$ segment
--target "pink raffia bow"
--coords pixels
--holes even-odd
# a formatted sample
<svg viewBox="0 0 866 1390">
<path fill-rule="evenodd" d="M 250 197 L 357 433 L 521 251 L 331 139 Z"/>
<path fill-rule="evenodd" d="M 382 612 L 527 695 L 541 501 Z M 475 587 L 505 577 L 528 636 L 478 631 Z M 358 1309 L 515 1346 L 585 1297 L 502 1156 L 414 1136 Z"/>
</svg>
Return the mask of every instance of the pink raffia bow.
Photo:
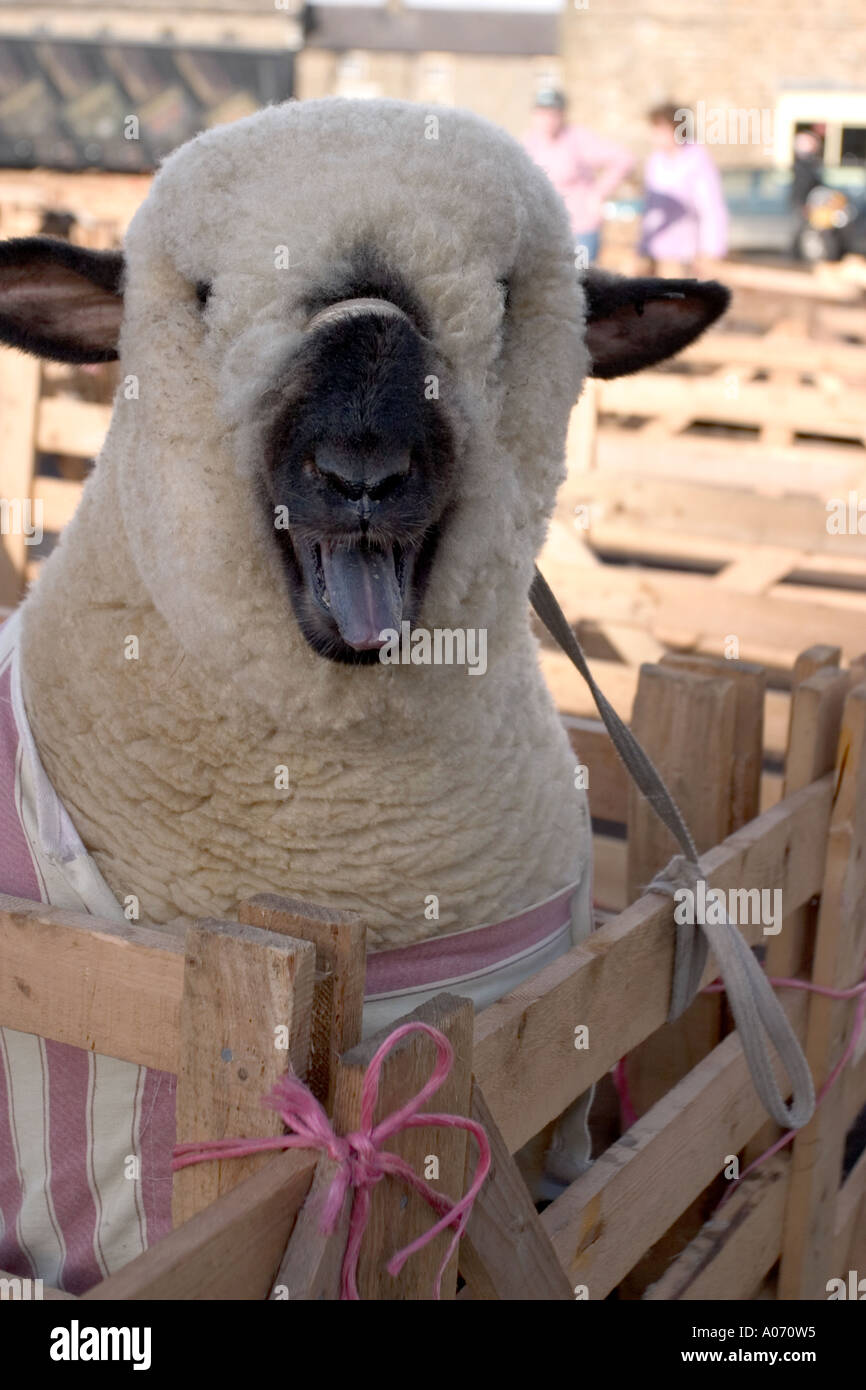
<svg viewBox="0 0 866 1390">
<path fill-rule="evenodd" d="M 257 1139 L 229 1139 L 185 1143 L 174 1146 L 173 1171 L 203 1161 L 247 1156 L 263 1151 L 296 1148 L 319 1148 L 340 1165 L 324 1201 L 321 1228 L 324 1234 L 334 1233 L 349 1189 L 353 1191 L 348 1237 L 342 1266 L 341 1299 L 358 1300 L 357 1273 L 361 1245 L 370 1210 L 372 1188 L 387 1174 L 402 1180 L 415 1190 L 440 1217 L 433 1226 L 392 1257 L 386 1268 L 393 1277 L 399 1274 L 409 1257 L 450 1226 L 455 1231 L 435 1278 L 433 1298 L 440 1299 L 442 1276 L 466 1228 L 474 1201 L 489 1172 L 491 1159 L 489 1142 L 482 1126 L 464 1116 L 421 1112 L 421 1106 L 439 1089 L 451 1070 L 454 1052 L 449 1041 L 438 1029 L 418 1021 L 399 1026 L 377 1049 L 364 1076 L 362 1088 L 360 1130 L 338 1137 L 324 1108 L 300 1080 L 289 1074 L 279 1080 L 262 1103 L 277 1111 L 291 1134 Z M 480 1150 L 471 1185 L 458 1202 L 435 1191 L 398 1155 L 383 1149 L 383 1143 L 401 1130 L 426 1126 L 461 1128 L 473 1134 Z M 433 1039 L 437 1050 L 437 1062 L 427 1082 L 405 1106 L 373 1125 L 383 1059 L 402 1038 L 413 1032 L 424 1032 Z"/>
</svg>

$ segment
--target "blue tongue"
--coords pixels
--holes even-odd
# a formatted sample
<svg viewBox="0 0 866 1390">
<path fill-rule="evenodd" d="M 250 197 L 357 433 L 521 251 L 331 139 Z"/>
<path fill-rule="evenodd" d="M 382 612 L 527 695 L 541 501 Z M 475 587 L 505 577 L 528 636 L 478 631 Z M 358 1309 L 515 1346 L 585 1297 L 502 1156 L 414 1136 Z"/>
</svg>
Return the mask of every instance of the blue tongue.
<svg viewBox="0 0 866 1390">
<path fill-rule="evenodd" d="M 333 548 L 325 540 L 321 544 L 322 569 L 329 600 L 330 610 L 345 643 L 359 651 L 381 647 L 386 639 L 379 635 L 387 629 L 399 630 L 402 617 L 402 596 L 396 572 L 393 551 L 384 552 L 362 545 Z"/>
</svg>

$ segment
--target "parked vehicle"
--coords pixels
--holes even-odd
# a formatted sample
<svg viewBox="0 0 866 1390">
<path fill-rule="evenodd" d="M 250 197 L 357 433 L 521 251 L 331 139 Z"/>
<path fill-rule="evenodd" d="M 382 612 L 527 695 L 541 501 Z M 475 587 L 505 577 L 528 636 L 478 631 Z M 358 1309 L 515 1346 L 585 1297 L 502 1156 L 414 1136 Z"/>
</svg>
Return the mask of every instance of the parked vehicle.
<svg viewBox="0 0 866 1390">
<path fill-rule="evenodd" d="M 817 194 L 841 194 L 844 201 L 815 199 L 813 215 L 806 222 L 791 205 L 792 172 L 787 169 L 736 167 L 721 170 L 723 187 L 730 215 L 729 244 L 732 253 L 775 251 L 785 255 L 795 254 L 807 260 L 836 259 L 850 251 L 866 252 L 866 166 L 851 164 L 824 169 L 822 187 L 813 191 L 810 200 Z M 605 219 L 615 223 L 637 222 L 643 212 L 642 196 L 616 198 L 605 204 Z M 845 223 L 822 225 L 822 218 L 844 213 Z"/>
<path fill-rule="evenodd" d="M 866 194 L 853 195 L 823 185 L 812 190 L 807 199 L 805 213 L 797 233 L 797 250 L 802 259 L 812 262 L 837 260 L 848 253 L 866 255 Z"/>
</svg>

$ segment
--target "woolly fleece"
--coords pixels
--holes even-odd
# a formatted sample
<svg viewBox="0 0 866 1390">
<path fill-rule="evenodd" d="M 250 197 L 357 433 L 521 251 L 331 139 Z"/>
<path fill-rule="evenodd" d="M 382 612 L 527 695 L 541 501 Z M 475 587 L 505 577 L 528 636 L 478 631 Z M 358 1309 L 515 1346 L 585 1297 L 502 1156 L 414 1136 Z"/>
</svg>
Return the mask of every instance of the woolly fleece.
<svg viewBox="0 0 866 1390">
<path fill-rule="evenodd" d="M 397 102 L 328 99 L 275 107 L 200 136 L 167 159 L 129 230 L 119 390 L 107 439 L 79 508 L 23 610 L 23 672 L 26 704 L 44 764 L 89 850 L 119 899 L 135 893 L 143 916 L 164 923 L 180 915 L 231 914 L 239 898 L 263 890 L 290 892 L 364 914 L 375 947 L 505 918 L 583 875 L 592 853 L 586 796 L 574 786 L 575 759 L 541 676 L 526 597 L 564 468 L 564 434 L 587 367 L 582 303 L 565 211 L 545 176 L 506 133 L 469 113 Z M 444 534 L 421 615 L 424 627 L 488 629 L 488 670 L 479 677 L 458 666 L 346 668 L 314 655 L 297 629 L 260 493 L 262 401 L 279 382 L 304 327 L 306 293 L 335 281 L 360 242 L 371 244 L 410 284 L 427 312 L 445 366 L 439 394 L 456 434 L 460 477 L 457 512 Z M 213 283 L 204 314 L 194 292 L 201 280 Z M 289 791 L 274 790 L 277 765 L 289 768 Z M 439 921 L 424 916 L 429 894 L 439 896 Z M 128 637 L 138 638 L 139 659 L 125 659 Z M 506 311 L 500 281 L 511 285 Z"/>
</svg>

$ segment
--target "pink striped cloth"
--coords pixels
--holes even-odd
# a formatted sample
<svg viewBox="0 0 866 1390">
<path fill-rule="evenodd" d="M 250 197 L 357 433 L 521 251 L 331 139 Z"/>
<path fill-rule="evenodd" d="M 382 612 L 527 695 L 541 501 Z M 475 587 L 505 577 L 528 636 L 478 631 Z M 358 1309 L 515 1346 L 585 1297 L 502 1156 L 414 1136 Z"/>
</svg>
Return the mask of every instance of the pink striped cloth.
<svg viewBox="0 0 866 1390">
<path fill-rule="evenodd" d="M 370 1000 L 408 989 L 414 992 L 429 984 L 440 991 L 451 980 L 465 980 L 492 970 L 546 945 L 551 937 L 571 926 L 571 907 L 576 885 L 572 885 L 550 899 L 499 923 L 485 925 L 427 939 L 408 946 L 379 951 L 368 955 L 365 982 L 365 997 Z"/>
<path fill-rule="evenodd" d="M 175 1135 L 175 1077 L 0 1027 L 0 1269 L 29 1278 L 39 1277 L 73 1294 L 85 1291 L 171 1229 L 171 1158 Z M 13 697 L 13 652 L 0 655 L 0 891 L 34 901 L 48 901 L 46 877 L 24 825 L 24 752 Z M 66 905 L 81 908 L 76 895 Z"/>
<path fill-rule="evenodd" d="M 0 1269 L 80 1294 L 134 1257 L 171 1229 L 172 1151 L 175 1141 L 175 1077 L 17 1031 L 0 1028 Z M 123 920 L 123 913 L 83 846 L 39 761 L 26 719 L 17 666 L 17 616 L 0 627 L 0 893 Z M 502 923 L 491 924 L 372 954 L 368 960 L 364 1022 L 365 1035 L 379 1030 L 448 986 L 473 998 L 478 1009 L 487 1005 L 571 946 L 576 913 L 590 922 L 589 883 L 583 882 Z"/>
</svg>

